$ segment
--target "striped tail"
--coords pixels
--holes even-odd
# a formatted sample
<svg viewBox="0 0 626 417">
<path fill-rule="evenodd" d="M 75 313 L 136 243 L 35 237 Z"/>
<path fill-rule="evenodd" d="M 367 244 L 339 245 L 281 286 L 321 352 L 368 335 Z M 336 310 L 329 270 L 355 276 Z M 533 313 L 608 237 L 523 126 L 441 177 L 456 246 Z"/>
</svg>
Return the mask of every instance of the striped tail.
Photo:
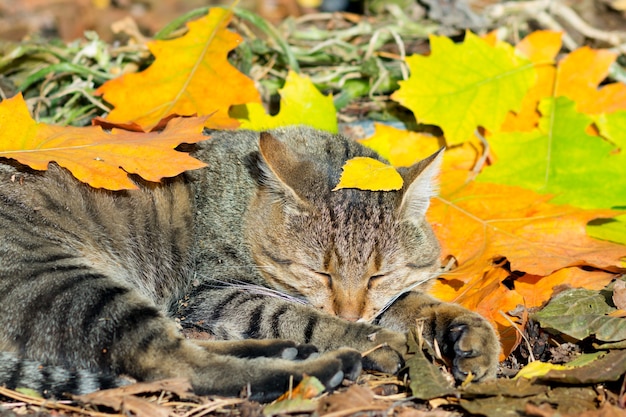
<svg viewBox="0 0 626 417">
<path fill-rule="evenodd" d="M 66 394 L 82 395 L 102 389 L 113 388 L 129 383 L 115 376 L 95 372 L 87 370 L 71 370 L 58 366 L 49 366 L 33 360 L 20 358 L 17 354 L 6 352 L 0 352 L 0 384 L 10 389 L 23 388 L 32 389 L 40 393 L 45 397 L 60 397 Z"/>
</svg>

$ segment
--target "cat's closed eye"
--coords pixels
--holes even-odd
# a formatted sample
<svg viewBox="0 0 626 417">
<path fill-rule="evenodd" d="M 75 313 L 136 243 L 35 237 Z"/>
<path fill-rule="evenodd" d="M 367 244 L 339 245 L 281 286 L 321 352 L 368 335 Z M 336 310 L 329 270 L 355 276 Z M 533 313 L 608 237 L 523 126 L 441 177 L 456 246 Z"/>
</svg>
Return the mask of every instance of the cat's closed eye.
<svg viewBox="0 0 626 417">
<path fill-rule="evenodd" d="M 376 285 L 379 281 L 386 277 L 386 274 L 377 274 L 369 277 L 368 284 L 368 289 L 372 288 L 372 286 Z"/>
</svg>

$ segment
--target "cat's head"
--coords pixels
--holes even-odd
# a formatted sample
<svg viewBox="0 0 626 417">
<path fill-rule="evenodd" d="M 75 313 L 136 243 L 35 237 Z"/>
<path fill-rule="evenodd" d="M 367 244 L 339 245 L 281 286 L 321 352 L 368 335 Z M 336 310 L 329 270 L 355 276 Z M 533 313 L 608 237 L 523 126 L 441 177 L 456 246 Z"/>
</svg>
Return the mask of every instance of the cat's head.
<svg viewBox="0 0 626 417">
<path fill-rule="evenodd" d="M 261 133 L 260 156 L 261 185 L 249 208 L 245 230 L 246 237 L 260 271 L 271 286 L 289 294 L 301 297 L 317 308 L 349 320 L 371 320 L 399 295 L 413 288 L 425 290 L 438 271 L 440 249 L 432 230 L 424 218 L 430 199 L 436 193 L 436 179 L 442 159 L 441 151 L 409 168 L 399 170 L 404 180 L 403 190 L 377 192 L 354 189 L 332 190 L 338 182 L 344 162 L 355 156 L 380 157 L 353 141 L 306 129 L 301 138 L 280 140 L 268 133 Z"/>
</svg>

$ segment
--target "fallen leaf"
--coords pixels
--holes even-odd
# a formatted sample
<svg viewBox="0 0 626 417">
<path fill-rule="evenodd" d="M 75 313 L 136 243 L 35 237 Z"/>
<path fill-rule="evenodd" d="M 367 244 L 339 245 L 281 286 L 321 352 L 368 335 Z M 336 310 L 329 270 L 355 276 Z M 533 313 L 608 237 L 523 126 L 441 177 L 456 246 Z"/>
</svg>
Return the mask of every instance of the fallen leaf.
<svg viewBox="0 0 626 417">
<path fill-rule="evenodd" d="M 107 117 L 108 122 L 123 123 L 134 122 L 148 132 L 163 118 L 173 115 L 185 116 L 198 115 L 212 115 L 206 121 L 207 127 L 218 128 L 235 128 L 240 124 L 227 114 L 231 105 L 260 102 L 260 97 L 251 79 L 241 73 L 227 61 L 228 52 L 236 47 L 242 40 L 241 36 L 226 29 L 232 17 L 232 11 L 214 6 L 206 17 L 187 23 L 188 31 L 184 36 L 173 40 L 149 42 L 147 46 L 155 57 L 154 63 L 141 73 L 130 73 L 106 82 L 96 91 L 115 107 Z"/>
<path fill-rule="evenodd" d="M 579 362 L 573 362 L 562 365 L 537 361 L 531 362 L 524 366 L 516 375 L 514 379 L 524 378 L 528 379 L 532 379 L 543 376 L 552 371 L 561 371 L 571 369 L 593 363 L 601 356 L 605 356 L 605 352 L 596 352 L 588 354 L 584 354 L 575 359 Z"/>
<path fill-rule="evenodd" d="M 557 416 L 578 416 L 586 410 L 595 410 L 597 407 L 597 393 L 593 387 L 556 387 L 551 389 L 547 386 L 545 392 L 537 395 L 521 398 L 512 397 L 507 394 L 481 398 L 461 399 L 459 405 L 470 413 L 490 417 L 518 417 L 525 414 L 527 407 L 532 404 L 555 405 L 558 412 Z"/>
<path fill-rule="evenodd" d="M 351 413 L 358 411 L 372 410 L 381 409 L 380 404 L 375 404 L 374 399 L 374 394 L 371 389 L 360 385 L 352 385 L 347 390 L 330 395 L 320 399 L 317 409 L 317 413 L 321 416 L 331 413 L 336 413 L 340 412 Z M 383 409 L 389 408 L 386 404 Z"/>
<path fill-rule="evenodd" d="M 172 120 L 162 132 L 139 133 L 113 129 L 109 134 L 98 126 L 82 127 L 67 127 L 48 125 L 36 122 L 31 118 L 21 94 L 0 103 L 0 157 L 11 158 L 38 170 L 46 170 L 49 163 L 53 161 L 71 171 L 76 178 L 96 188 L 105 188 L 113 190 L 138 188 L 128 177 L 129 173 L 137 174 L 149 181 L 158 181 L 165 177 L 171 177 L 188 170 L 204 167 L 205 164 L 186 153 L 174 150 L 180 143 L 195 143 L 209 138 L 201 134 L 206 118 L 179 118 Z"/>
<path fill-rule="evenodd" d="M 492 322 L 500 334 L 504 358 L 519 342 L 519 334 L 505 315 L 519 305 L 540 305 L 551 297 L 554 286 L 572 279 L 571 285 L 603 285 L 614 277 L 612 273 L 583 271 L 577 267 L 586 266 L 618 273 L 624 267 L 621 258 L 626 253 L 623 246 L 590 238 L 585 233 L 585 224 L 594 217 L 610 216 L 613 212 L 609 210 L 584 210 L 570 206 L 555 205 L 548 202 L 549 198 L 521 188 L 472 182 L 462 187 L 442 187 L 442 195 L 433 199 L 427 216 L 442 246 L 442 258 L 453 257 L 459 266 L 448 272 L 435 282 L 429 293 L 440 299 L 458 303 L 482 315 Z M 498 266 L 508 260 L 510 271 L 526 272 L 527 276 L 516 279 L 511 290 L 511 282 L 505 285 L 505 280 L 511 280 L 510 272 Z M 448 183 L 445 179 L 450 173 L 443 174 L 443 185 Z M 546 284 L 540 281 L 548 276 Z"/>
<path fill-rule="evenodd" d="M 314 411 L 317 407 L 317 402 L 311 400 L 325 391 L 324 385 L 316 378 L 312 376 L 305 376 L 294 389 L 285 393 L 274 402 L 263 407 L 263 415 L 268 417 L 276 415 L 280 415 L 290 413 L 301 413 Z"/>
<path fill-rule="evenodd" d="M 544 375 L 536 377 L 540 380 L 547 382 L 554 382 L 572 384 L 588 384 L 605 383 L 611 381 L 621 380 L 626 372 L 626 350 L 612 350 L 588 364 L 583 366 L 560 370 L 556 369 L 550 371 Z"/>
<path fill-rule="evenodd" d="M 520 271 L 535 275 L 545 276 L 565 267 L 585 265 L 610 271 L 620 271 L 623 265 L 620 259 L 626 252 L 622 245 L 598 241 L 586 236 L 585 225 L 589 220 L 600 217 L 609 217 L 616 212 L 609 210 L 585 210 L 570 206 L 550 204 L 550 198 L 522 188 L 492 184 L 473 182 L 460 189 L 447 190 L 442 188 L 442 195 L 433 199 L 427 216 L 442 244 L 443 256 L 453 255 L 465 274 L 481 276 L 494 259 L 505 257 L 511 264 L 511 270 Z"/>
<path fill-rule="evenodd" d="M 626 246 L 626 214 L 609 219 L 603 219 L 600 221 L 592 221 L 587 226 L 587 231 L 588 235 L 597 239 L 610 241 L 615 243 L 619 243 Z"/>
<path fill-rule="evenodd" d="M 433 154 L 438 151 L 441 147 L 439 139 L 431 135 L 399 129 L 394 127 L 379 123 L 374 123 L 375 132 L 371 137 L 357 141 L 363 145 L 375 151 L 395 167 L 408 167 Z"/>
<path fill-rule="evenodd" d="M 615 274 L 604 271 L 594 270 L 591 271 L 576 267 L 561 269 L 547 276 L 540 276 L 528 274 L 516 279 L 514 283 L 515 291 L 522 295 L 524 301 L 523 305 L 527 308 L 539 307 L 551 297 L 555 288 L 565 285 L 575 288 L 584 288 L 597 291 L 603 288 L 611 282 L 614 278 Z"/>
<path fill-rule="evenodd" d="M 283 88 L 278 90 L 281 97 L 280 104 L 280 111 L 274 116 L 267 114 L 263 106 L 258 103 L 250 103 L 233 108 L 230 115 L 237 118 L 241 124 L 240 128 L 260 131 L 288 125 L 305 125 L 333 133 L 338 133 L 337 118 L 332 96 L 325 96 L 319 91 L 308 77 L 289 71 Z"/>
<path fill-rule="evenodd" d="M 461 394 L 463 398 L 468 399 L 492 396 L 502 396 L 512 398 L 520 398 L 531 397 L 544 394 L 549 390 L 548 386 L 536 385 L 525 379 L 505 379 L 501 378 L 477 383 L 471 384 L 461 389 Z"/>
<path fill-rule="evenodd" d="M 558 203 L 565 203 L 587 208 L 626 206 L 626 152 L 615 153 L 615 146 L 598 136 L 590 136 L 585 130 L 593 121 L 591 117 L 576 111 L 574 102 L 564 96 L 553 99 L 546 99 L 542 101 L 539 108 L 542 114 L 538 129 L 531 132 L 499 133 L 490 136 L 490 143 L 498 161 L 493 165 L 486 168 L 476 179 L 478 181 L 520 186 L 542 193 L 550 193 L 555 195 L 553 202 Z"/>
<path fill-rule="evenodd" d="M 605 342 L 616 342 L 626 340 L 626 321 L 621 317 L 608 316 L 616 309 L 608 304 L 606 298 L 597 291 L 582 289 L 572 289 L 557 294 L 542 310 L 531 315 L 534 320 L 540 323 L 542 328 L 551 331 L 562 333 L 576 339 L 581 340 L 593 335 L 595 339 Z"/>
<path fill-rule="evenodd" d="M 468 139 L 479 125 L 493 132 L 500 128 L 508 112 L 519 110 L 522 99 L 534 82 L 536 76 L 533 62 L 517 55 L 509 44 L 499 43 L 494 47 L 470 32 L 466 32 L 465 41 L 460 44 L 455 44 L 447 37 L 430 35 L 431 52 L 429 56 L 412 55 L 406 59 L 412 74 L 406 81 L 400 81 L 400 88 L 392 94 L 392 98 L 412 111 L 419 122 L 437 125 L 443 129 L 448 145 L 459 144 Z"/>
<path fill-rule="evenodd" d="M 616 60 L 618 53 L 607 50 L 597 50 L 584 46 L 566 55 L 558 64 L 554 96 L 564 96 L 576 102 L 576 110 L 581 113 L 592 114 L 608 113 L 626 109 L 626 84 L 620 83 L 607 84 L 601 88 L 597 87 L 609 76 L 609 68 Z"/>
<path fill-rule="evenodd" d="M 613 294 L 612 298 L 613 302 L 618 309 L 626 310 L 626 282 L 622 280 L 616 280 L 613 286 Z"/>
<path fill-rule="evenodd" d="M 579 413 L 575 415 L 571 415 L 567 416 L 560 413 L 550 415 L 550 417 L 626 417 L 626 411 L 622 408 L 616 405 L 611 404 L 610 402 L 606 401 L 599 408 L 595 410 L 589 410 Z"/>
<path fill-rule="evenodd" d="M 186 379 L 172 379 L 160 381 L 140 383 L 117 388 L 97 391 L 86 395 L 74 396 L 74 399 L 87 404 L 105 406 L 126 415 L 134 415 L 138 417 L 170 417 L 170 409 L 143 398 L 135 396 L 136 394 L 151 393 L 164 391 L 173 392 L 183 398 L 188 397 L 192 387 Z"/>
<path fill-rule="evenodd" d="M 527 36 L 515 46 L 515 50 L 525 56 L 534 63 L 537 76 L 536 81 L 522 100 L 520 110 L 514 113 L 508 113 L 499 131 L 504 132 L 520 132 L 531 131 L 536 127 L 540 117 L 537 107 L 539 102 L 542 98 L 551 96 L 554 88 L 556 74 L 555 61 L 557 55 L 561 48 L 562 43 L 561 39 L 562 35 L 560 32 L 548 31 L 534 31 Z"/>
<path fill-rule="evenodd" d="M 364 190 L 379 191 L 383 191 L 398 190 L 402 188 L 403 180 L 399 173 L 393 167 L 375 159 L 366 157 L 356 157 L 347 161 L 344 165 L 340 181 L 332 191 L 344 188 L 356 188 Z"/>
</svg>

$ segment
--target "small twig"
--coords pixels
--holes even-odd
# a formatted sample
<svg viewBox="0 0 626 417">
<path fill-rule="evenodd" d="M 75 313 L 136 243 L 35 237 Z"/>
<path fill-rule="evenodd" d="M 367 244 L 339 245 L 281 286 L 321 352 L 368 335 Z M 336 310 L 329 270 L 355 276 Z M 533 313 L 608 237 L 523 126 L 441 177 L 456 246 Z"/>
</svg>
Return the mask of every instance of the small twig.
<svg viewBox="0 0 626 417">
<path fill-rule="evenodd" d="M 489 151 L 490 149 L 488 141 L 484 137 L 477 129 L 474 132 L 474 134 L 480 141 L 483 146 L 483 151 L 481 155 L 477 161 L 472 169 L 472 173 L 474 177 L 479 174 L 484 166 L 489 155 Z"/>
<path fill-rule="evenodd" d="M 368 350 L 361 353 L 362 357 L 364 357 L 379 349 L 389 346 L 388 345 L 387 343 L 382 343 Z"/>
<path fill-rule="evenodd" d="M 230 398 L 231 399 L 223 399 L 215 400 L 209 403 L 200 405 L 186 413 L 181 417 L 200 417 L 226 406 L 236 405 L 244 402 L 244 399 Z"/>
<path fill-rule="evenodd" d="M 486 8 L 486 15 L 493 19 L 500 19 L 506 16 L 517 14 L 524 14 L 529 17 L 535 19 L 543 26 L 549 29 L 563 32 L 563 44 L 570 50 L 576 49 L 578 45 L 562 26 L 555 20 L 553 16 L 560 18 L 575 30 L 585 37 L 605 42 L 614 47 L 623 48 L 623 44 L 626 40 L 626 33 L 618 31 L 604 31 L 591 26 L 587 23 L 572 9 L 558 0 L 536 0 L 532 1 L 506 2 L 495 4 Z"/>
<path fill-rule="evenodd" d="M 82 414 L 87 414 L 96 417 L 108 417 L 123 416 L 119 414 L 102 413 L 86 409 L 68 405 L 63 402 L 58 402 L 26 395 L 0 386 L 0 395 L 8 397 L 29 405 L 34 405 L 52 410 L 62 410 Z"/>
<path fill-rule="evenodd" d="M 562 38 L 563 44 L 566 48 L 570 50 L 574 50 L 579 47 L 578 43 L 572 38 L 562 25 L 559 24 L 549 13 L 545 12 L 541 12 L 536 15 L 537 21 L 544 27 L 551 30 L 557 31 L 562 33 Z"/>
<path fill-rule="evenodd" d="M 600 30 L 591 26 L 581 19 L 571 8 L 564 5 L 559 1 L 551 1 L 548 10 L 563 19 L 586 37 L 605 42 L 613 46 L 619 45 L 626 40 L 626 33 L 620 32 L 612 32 Z"/>
<path fill-rule="evenodd" d="M 525 335 L 519 328 L 503 311 L 499 310 L 498 312 L 509 322 L 521 336 L 525 342 L 526 342 L 529 353 L 530 362 L 532 362 L 536 361 L 536 360 L 533 353 L 532 346 L 529 341 Z"/>
</svg>

